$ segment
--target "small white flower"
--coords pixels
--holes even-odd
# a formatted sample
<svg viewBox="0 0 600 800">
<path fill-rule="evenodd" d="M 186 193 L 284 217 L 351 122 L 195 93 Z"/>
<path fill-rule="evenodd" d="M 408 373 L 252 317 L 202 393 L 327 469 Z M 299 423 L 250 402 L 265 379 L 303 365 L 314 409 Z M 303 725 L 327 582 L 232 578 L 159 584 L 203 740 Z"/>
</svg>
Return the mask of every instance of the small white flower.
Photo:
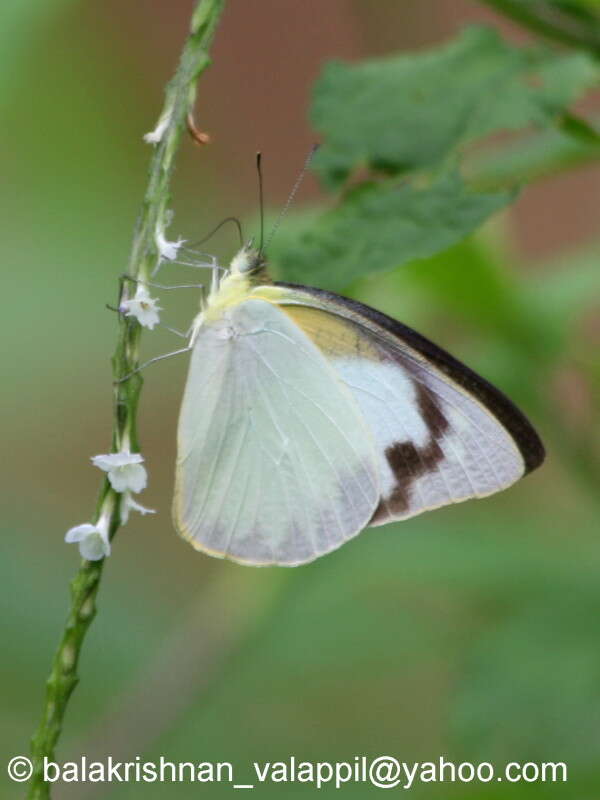
<svg viewBox="0 0 600 800">
<path fill-rule="evenodd" d="M 163 309 L 157 305 L 158 300 L 151 297 L 146 286 L 142 283 L 139 283 L 135 295 L 132 299 L 122 301 L 120 305 L 119 310 L 127 316 L 134 316 L 142 326 L 152 330 L 160 320 L 159 312 Z"/>
<path fill-rule="evenodd" d="M 179 238 L 175 241 L 168 241 L 165 235 L 164 229 L 161 225 L 157 225 L 155 237 L 157 248 L 159 252 L 159 262 L 165 261 L 172 261 L 176 259 L 179 249 L 186 240 Z"/>
<path fill-rule="evenodd" d="M 157 124 L 153 130 L 143 135 L 143 139 L 146 143 L 153 144 L 158 144 L 162 139 L 170 122 L 172 114 L 172 110 L 170 109 L 160 117 Z"/>
<path fill-rule="evenodd" d="M 156 513 L 155 510 L 147 508 L 136 502 L 129 491 L 126 491 L 123 495 L 121 502 L 120 515 L 121 526 L 127 524 L 131 510 L 134 510 L 143 515 Z"/>
<path fill-rule="evenodd" d="M 86 523 L 72 528 L 65 534 L 65 542 L 70 543 L 78 543 L 81 556 L 85 559 L 95 561 L 110 555 L 111 548 L 108 536 L 108 518 L 101 517 L 97 525 Z"/>
<path fill-rule="evenodd" d="M 128 491 L 139 492 L 143 490 L 147 483 L 147 473 L 145 467 L 141 464 L 144 460 L 142 455 L 138 453 L 120 452 L 119 453 L 103 454 L 92 457 L 92 463 L 107 473 L 112 488 L 119 493 Z"/>
</svg>

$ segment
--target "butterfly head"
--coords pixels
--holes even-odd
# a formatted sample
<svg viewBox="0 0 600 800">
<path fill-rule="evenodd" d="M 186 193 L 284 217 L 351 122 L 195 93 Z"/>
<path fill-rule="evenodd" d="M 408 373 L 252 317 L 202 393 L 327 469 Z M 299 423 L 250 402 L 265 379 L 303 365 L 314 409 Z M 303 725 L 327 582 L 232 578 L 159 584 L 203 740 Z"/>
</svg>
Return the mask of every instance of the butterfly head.
<svg viewBox="0 0 600 800">
<path fill-rule="evenodd" d="M 238 251 L 231 261 L 230 268 L 231 274 L 253 275 L 261 271 L 266 265 L 266 261 L 263 254 L 260 249 L 256 249 L 251 240 Z"/>
</svg>

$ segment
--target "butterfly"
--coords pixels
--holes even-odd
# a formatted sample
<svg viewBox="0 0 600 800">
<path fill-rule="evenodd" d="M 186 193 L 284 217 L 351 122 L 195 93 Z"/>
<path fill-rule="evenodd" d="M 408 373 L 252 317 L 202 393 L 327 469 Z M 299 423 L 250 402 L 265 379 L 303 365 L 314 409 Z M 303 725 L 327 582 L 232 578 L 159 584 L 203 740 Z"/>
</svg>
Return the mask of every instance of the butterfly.
<svg viewBox="0 0 600 800">
<path fill-rule="evenodd" d="M 366 305 L 321 289 L 270 281 L 262 252 L 247 244 L 234 256 L 227 274 L 215 284 L 193 326 L 189 371 L 180 414 L 173 517 L 176 530 L 198 550 L 248 565 L 300 566 L 334 550 L 366 528 L 409 518 L 428 510 L 501 491 L 543 463 L 544 447 L 530 422 L 501 391 L 419 333 Z"/>
</svg>

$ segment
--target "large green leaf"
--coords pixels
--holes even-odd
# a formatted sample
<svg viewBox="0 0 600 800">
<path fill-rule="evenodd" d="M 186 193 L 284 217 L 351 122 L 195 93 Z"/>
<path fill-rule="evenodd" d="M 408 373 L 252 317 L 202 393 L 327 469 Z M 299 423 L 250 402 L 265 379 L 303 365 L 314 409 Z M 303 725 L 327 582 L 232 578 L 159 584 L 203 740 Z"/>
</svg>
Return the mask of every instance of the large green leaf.
<svg viewBox="0 0 600 800">
<path fill-rule="evenodd" d="M 600 70 L 592 58 L 582 53 L 559 55 L 542 48 L 519 48 L 505 42 L 490 28 L 469 28 L 455 40 L 441 48 L 352 64 L 334 63 L 327 66 L 315 89 L 312 115 L 315 126 L 324 138 L 324 144 L 315 159 L 315 167 L 329 186 L 339 185 L 355 167 L 364 165 L 394 173 L 435 166 L 444 160 L 458 147 L 478 137 L 501 130 L 551 125 L 578 96 L 598 79 Z"/>
<path fill-rule="evenodd" d="M 542 47 L 516 47 L 502 40 L 494 30 L 472 27 L 448 45 L 425 52 L 363 62 L 355 65 L 331 64 L 316 86 L 312 118 L 326 140 L 315 160 L 315 166 L 331 188 L 338 186 L 361 165 L 395 176 L 410 172 L 410 182 L 399 186 L 388 179 L 362 183 L 344 195 L 339 205 L 274 253 L 286 279 L 340 289 L 359 276 L 387 270 L 412 260 L 432 256 L 462 240 L 494 212 L 512 200 L 512 193 L 476 194 L 457 174 L 456 165 L 461 162 L 466 144 L 501 131 L 535 128 L 548 131 L 560 130 L 562 139 L 575 140 L 594 154 L 598 146 L 596 131 L 567 111 L 570 104 L 600 77 L 600 69 L 589 55 L 579 53 L 560 56 Z"/>
<path fill-rule="evenodd" d="M 489 215 L 506 205 L 512 199 L 512 193 L 478 194 L 470 191 L 455 172 L 442 176 L 428 186 L 421 188 L 411 183 L 397 184 L 366 183 L 353 190 L 338 207 L 326 213 L 310 229 L 303 232 L 282 251 L 275 252 L 274 257 L 279 266 L 279 274 L 287 280 L 308 284 L 312 283 L 338 290 L 361 275 L 391 269 L 411 260 L 428 257 L 455 244 L 481 224 Z"/>
</svg>

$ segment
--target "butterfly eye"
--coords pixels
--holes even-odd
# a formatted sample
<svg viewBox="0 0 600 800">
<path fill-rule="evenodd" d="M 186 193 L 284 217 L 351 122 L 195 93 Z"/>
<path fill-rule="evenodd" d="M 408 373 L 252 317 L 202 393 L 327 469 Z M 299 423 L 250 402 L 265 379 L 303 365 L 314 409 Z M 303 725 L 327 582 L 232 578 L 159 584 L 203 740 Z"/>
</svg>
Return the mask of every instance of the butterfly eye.
<svg viewBox="0 0 600 800">
<path fill-rule="evenodd" d="M 263 257 L 259 251 L 253 251 L 248 254 L 248 260 L 245 269 L 242 270 L 247 273 L 250 273 L 258 271 L 265 265 L 265 261 Z"/>
<path fill-rule="evenodd" d="M 259 251 L 252 247 L 251 243 L 240 250 L 234 257 L 231 262 L 231 269 L 232 273 L 239 273 L 246 274 L 255 272 L 261 269 L 265 263 L 263 256 Z"/>
</svg>

